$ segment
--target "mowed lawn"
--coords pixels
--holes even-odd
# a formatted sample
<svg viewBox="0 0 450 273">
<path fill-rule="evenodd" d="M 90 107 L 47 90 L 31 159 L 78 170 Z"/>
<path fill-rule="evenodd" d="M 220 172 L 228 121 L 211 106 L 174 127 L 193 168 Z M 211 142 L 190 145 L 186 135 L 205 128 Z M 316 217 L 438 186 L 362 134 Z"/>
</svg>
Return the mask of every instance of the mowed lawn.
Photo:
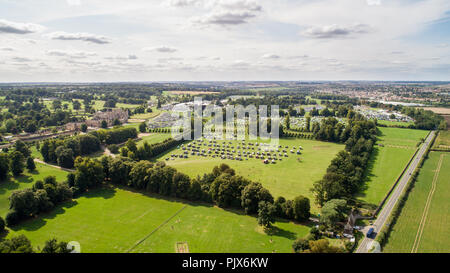
<svg viewBox="0 0 450 273">
<path fill-rule="evenodd" d="M 379 138 L 378 144 L 388 145 L 393 146 L 403 146 L 416 147 L 418 142 L 422 139 L 425 139 L 429 132 L 429 131 L 425 130 L 421 130 L 401 128 L 381 127 L 377 127 L 381 131 L 381 135 Z"/>
<path fill-rule="evenodd" d="M 314 182 L 321 179 L 325 173 L 331 161 L 336 155 L 340 151 L 344 149 L 344 145 L 332 143 L 301 139 L 285 138 L 287 139 L 280 139 L 280 144 L 286 149 L 289 157 L 282 157 L 282 161 L 276 161 L 276 164 L 264 164 L 261 159 L 251 158 L 241 161 L 209 157 L 193 156 L 189 155 L 189 159 L 183 159 L 177 158 L 174 160 L 164 161 L 169 165 L 186 174 L 193 178 L 200 175 L 211 172 L 214 167 L 224 163 L 235 169 L 237 174 L 247 178 L 255 182 L 259 182 L 270 191 L 274 198 L 281 196 L 292 199 L 299 195 L 303 195 L 310 198 L 313 213 L 318 212 L 318 208 L 314 204 L 313 194 L 310 190 Z M 159 157 L 159 160 L 164 160 L 172 154 L 181 154 L 182 150 L 177 148 Z M 298 149 L 299 145 L 303 147 L 302 154 L 289 153 L 294 145 Z M 234 149 L 240 141 L 232 141 Z M 208 146 L 202 146 L 206 151 Z M 217 141 L 221 144 L 224 141 Z M 249 151 L 256 152 L 256 149 Z"/>
<path fill-rule="evenodd" d="M 417 252 L 450 252 L 450 240 L 448 233 L 450 230 L 450 208 L 449 204 L 450 196 L 450 153 L 430 152 L 429 157 L 425 162 L 416 181 L 412 190 L 409 195 L 405 205 L 402 210 L 401 214 L 393 228 L 383 252 L 401 252 L 410 253 L 413 247 L 429 194 L 441 156 L 443 156 L 442 163 L 436 182 L 436 187 L 430 203 L 422 235 L 417 237 L 419 243 L 418 244 Z"/>
<path fill-rule="evenodd" d="M 361 200 L 369 204 L 379 205 L 394 183 L 417 149 L 417 143 L 428 134 L 429 131 L 397 128 L 390 128 L 380 127 L 381 134 L 377 143 L 384 146 L 375 145 L 370 161 L 366 179 L 361 191 L 357 196 Z"/>
<path fill-rule="evenodd" d="M 151 133 L 151 134 L 141 137 L 141 140 L 137 142 L 137 145 L 140 146 L 144 144 L 144 142 L 146 142 L 151 145 L 152 144 L 163 142 L 163 141 L 172 137 L 171 134 L 161 133 Z"/>
<path fill-rule="evenodd" d="M 52 236 L 65 241 L 79 241 L 82 252 L 175 252 L 175 243 L 180 242 L 187 242 L 191 252 L 271 252 L 275 250 L 279 252 L 291 252 L 291 246 L 295 238 L 305 236 L 309 231 L 310 227 L 288 222 L 275 222 L 275 233 L 271 236 L 264 234 L 259 227 L 255 217 L 245 215 L 206 205 L 185 203 L 156 196 L 150 196 L 118 188 L 104 188 L 92 191 L 73 201 L 59 206 L 50 213 L 33 220 L 27 221 L 11 230 L 8 236 L 24 234 L 32 241 L 33 245 L 40 246 Z M 144 242 L 136 246 L 137 242 L 149 236 Z"/>
<path fill-rule="evenodd" d="M 35 182 L 44 178 L 48 176 L 55 176 L 58 182 L 66 181 L 67 176 L 67 172 L 59 169 L 44 165 L 45 164 L 36 163 L 36 171 L 30 173 L 26 170 L 22 176 L 18 177 L 11 177 L 9 180 L 0 182 L 0 216 L 4 218 L 9 210 L 9 197 L 13 191 L 32 187 Z"/>
</svg>

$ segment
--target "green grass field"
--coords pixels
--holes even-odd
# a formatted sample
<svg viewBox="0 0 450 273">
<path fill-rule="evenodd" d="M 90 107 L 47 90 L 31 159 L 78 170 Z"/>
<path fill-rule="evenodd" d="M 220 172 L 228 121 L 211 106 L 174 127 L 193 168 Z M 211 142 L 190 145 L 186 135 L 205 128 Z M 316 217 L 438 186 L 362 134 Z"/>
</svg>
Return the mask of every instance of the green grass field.
<svg viewBox="0 0 450 273">
<path fill-rule="evenodd" d="M 419 143 L 421 139 L 426 137 L 428 131 L 397 128 L 392 128 L 380 127 L 381 135 L 377 143 L 384 145 L 382 146 L 376 145 L 371 156 L 369 168 L 367 172 L 367 178 L 363 186 L 361 192 L 356 196 L 361 200 L 369 204 L 378 205 L 383 199 L 415 152 L 417 143 Z"/>
<path fill-rule="evenodd" d="M 425 162 L 415 183 L 413 188 L 389 237 L 388 242 L 383 251 L 386 252 L 400 252 L 410 253 L 416 244 L 417 252 L 443 252 L 448 253 L 450 250 L 450 240 L 448 234 L 450 227 L 450 208 L 449 204 L 450 196 L 450 155 L 449 153 L 436 152 L 430 152 L 429 157 Z M 422 219 L 425 219 L 422 233 L 418 236 L 419 227 Z M 430 199 L 428 199 L 433 182 L 435 182 L 435 189 Z M 430 200 L 428 210 L 425 209 L 427 201 Z M 440 170 L 436 176 L 436 169 Z M 424 211 L 428 212 L 424 218 Z M 439 163 L 442 157 L 441 163 Z"/>
<path fill-rule="evenodd" d="M 130 118 L 133 119 L 145 119 L 145 120 L 153 118 L 159 115 L 162 111 L 158 109 L 155 107 L 153 107 L 152 110 L 152 112 L 150 113 L 136 114 L 131 116 Z"/>
<path fill-rule="evenodd" d="M 439 133 L 433 145 L 433 148 L 436 149 L 450 149 L 450 130 L 445 130 L 447 131 L 439 131 Z"/>
<path fill-rule="evenodd" d="M 379 127 L 381 134 L 377 143 L 380 144 L 392 146 L 401 146 L 416 147 L 417 143 L 422 139 L 426 138 L 429 131 L 423 130 L 407 129 L 399 128 Z"/>
<path fill-rule="evenodd" d="M 414 122 L 409 122 L 393 121 L 381 120 L 377 120 L 377 123 L 389 126 L 398 126 L 407 127 L 414 124 Z"/>
<path fill-rule="evenodd" d="M 321 179 L 330 163 L 337 153 L 345 148 L 343 145 L 332 143 L 301 139 L 295 139 L 280 139 L 280 145 L 284 146 L 290 146 L 287 150 L 289 157 L 283 157 L 283 161 L 277 161 L 276 164 L 264 164 L 261 159 L 249 158 L 249 160 L 240 161 L 209 157 L 191 156 L 187 159 L 179 159 L 164 161 L 169 165 L 174 167 L 180 171 L 194 177 L 212 171 L 213 167 L 224 163 L 235 169 L 237 174 L 256 182 L 260 182 L 271 192 L 274 197 L 282 196 L 286 198 L 292 199 L 299 195 L 307 196 L 311 200 L 312 210 L 314 213 L 318 212 L 318 208 L 314 204 L 313 196 L 310 190 L 314 182 Z M 164 160 L 172 154 L 181 154 L 181 149 L 174 149 L 159 157 L 158 160 Z M 289 150 L 294 146 L 298 148 L 300 144 L 303 148 L 302 155 L 291 154 Z M 233 141 L 235 148 L 238 141 Z"/>
<path fill-rule="evenodd" d="M 9 180 L 0 182 L 0 216 L 3 217 L 5 216 L 9 209 L 9 197 L 14 190 L 18 190 L 28 188 L 32 186 L 37 180 L 41 180 L 48 176 L 55 176 L 58 182 L 66 181 L 67 176 L 67 172 L 59 169 L 44 165 L 45 164 L 36 163 L 36 171 L 32 173 L 25 171 L 23 176 L 17 177 L 11 177 Z"/>
<path fill-rule="evenodd" d="M 143 194 L 115 188 L 105 188 L 91 191 L 79 198 L 59 206 L 50 213 L 24 223 L 11 230 L 8 236 L 24 234 L 32 241 L 33 245 L 40 246 L 52 236 L 65 241 L 79 241 L 82 252 L 126 252 L 130 250 L 134 252 L 175 252 L 175 243 L 180 242 L 187 242 L 190 252 L 291 252 L 291 245 L 295 238 L 305 236 L 309 231 L 309 227 L 285 221 L 275 223 L 274 233 L 270 235 L 265 234 L 258 225 L 255 217 L 249 216 L 207 205 L 185 203 L 156 196 L 147 196 Z M 135 244 L 151 234 L 144 242 L 132 249 Z"/>
<path fill-rule="evenodd" d="M 136 143 L 138 144 L 136 145 L 140 146 L 144 144 L 144 142 L 146 142 L 151 145 L 152 144 L 159 143 L 163 141 L 172 137 L 171 134 L 161 133 L 153 133 L 149 135 L 142 137 L 142 139 Z"/>
</svg>

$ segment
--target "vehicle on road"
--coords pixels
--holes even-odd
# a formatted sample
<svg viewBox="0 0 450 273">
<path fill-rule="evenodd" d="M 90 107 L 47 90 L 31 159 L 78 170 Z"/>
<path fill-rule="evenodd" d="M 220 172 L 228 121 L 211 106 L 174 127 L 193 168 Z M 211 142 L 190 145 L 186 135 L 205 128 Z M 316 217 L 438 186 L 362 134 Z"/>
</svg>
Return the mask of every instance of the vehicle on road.
<svg viewBox="0 0 450 273">
<path fill-rule="evenodd" d="M 374 234 L 374 228 L 371 228 L 367 231 L 366 236 L 368 238 L 372 238 Z"/>
</svg>

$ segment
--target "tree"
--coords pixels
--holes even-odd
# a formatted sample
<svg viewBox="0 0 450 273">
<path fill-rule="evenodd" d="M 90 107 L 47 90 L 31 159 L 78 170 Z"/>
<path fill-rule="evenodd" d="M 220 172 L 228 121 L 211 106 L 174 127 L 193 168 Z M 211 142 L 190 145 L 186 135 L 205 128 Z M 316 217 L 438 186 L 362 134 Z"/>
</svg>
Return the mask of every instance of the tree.
<svg viewBox="0 0 450 273">
<path fill-rule="evenodd" d="M 270 228 L 271 224 L 275 222 L 274 215 L 275 209 L 273 205 L 268 202 L 264 201 L 261 201 L 258 206 L 258 224 L 266 228 Z"/>
<path fill-rule="evenodd" d="M 0 219 L 0 234 L 1 234 L 3 233 L 5 229 L 5 225 L 6 225 L 4 220 L 1 216 Z"/>
<path fill-rule="evenodd" d="M 45 244 L 41 252 L 42 253 L 70 253 L 71 251 L 72 250 L 68 249 L 68 243 L 66 242 L 58 242 L 57 239 L 53 238 L 45 242 Z"/>
<path fill-rule="evenodd" d="M 10 161 L 7 153 L 0 153 L 0 181 L 6 179 L 10 170 Z"/>
<path fill-rule="evenodd" d="M 105 128 L 104 129 L 108 128 L 108 124 L 106 120 L 102 120 L 101 123 L 101 128 Z"/>
<path fill-rule="evenodd" d="M 72 149 L 61 146 L 55 150 L 56 157 L 57 155 L 57 164 L 62 167 L 67 168 L 73 168 L 74 162 L 74 156 L 73 151 Z"/>
<path fill-rule="evenodd" d="M 80 128 L 82 132 L 87 132 L 88 126 L 84 123 L 82 124 L 81 124 Z"/>
<path fill-rule="evenodd" d="M 30 172 L 34 171 L 36 168 L 36 164 L 35 166 L 34 159 L 32 157 L 28 157 L 26 163 L 26 167 L 29 171 Z"/>
<path fill-rule="evenodd" d="M 139 127 L 139 131 L 142 133 L 146 132 L 147 127 L 145 122 L 141 122 L 143 123 L 140 123 Z"/>
<path fill-rule="evenodd" d="M 138 152 L 137 151 L 137 147 L 136 143 L 133 139 L 129 138 L 131 139 L 128 139 L 125 145 L 127 147 L 128 151 L 130 151 L 134 153 Z"/>
<path fill-rule="evenodd" d="M 329 241 L 326 239 L 319 239 L 321 240 L 313 241 L 309 241 L 309 249 L 306 250 L 302 253 L 338 253 L 342 252 L 342 249 L 338 247 L 330 246 Z"/>
<path fill-rule="evenodd" d="M 247 214 L 257 213 L 258 207 L 259 202 L 264 201 L 271 203 L 273 203 L 273 198 L 269 191 L 263 187 L 260 183 L 251 182 L 243 189 L 241 199 L 241 205 L 244 209 Z"/>
<path fill-rule="evenodd" d="M 310 215 L 310 203 L 309 199 L 301 195 L 294 199 L 294 216 L 296 220 L 301 221 L 305 221 L 309 219 Z"/>
<path fill-rule="evenodd" d="M 323 208 L 322 206 L 320 221 L 330 227 L 334 227 L 338 221 L 339 222 L 345 220 L 345 218 L 346 204 L 347 204 L 346 200 L 340 199 L 332 199 L 324 204 Z"/>
<path fill-rule="evenodd" d="M 309 116 L 307 117 L 306 118 L 306 123 L 305 128 L 306 132 L 309 132 L 311 127 L 311 117 Z"/>
<path fill-rule="evenodd" d="M 74 100 L 73 103 L 73 109 L 75 110 L 79 110 L 81 108 L 81 104 L 78 100 Z"/>
<path fill-rule="evenodd" d="M 11 170 L 14 176 L 17 176 L 23 173 L 25 166 L 24 164 L 25 158 L 22 153 L 21 153 L 18 151 L 13 151 L 10 155 L 10 160 L 11 162 L 10 167 L 11 165 Z"/>
<path fill-rule="evenodd" d="M 89 158 L 84 158 L 78 157 L 75 161 L 75 166 L 76 170 L 74 173 L 75 177 L 74 178 L 74 187 L 78 189 L 79 192 L 75 192 L 77 193 L 86 191 L 89 188 L 93 188 L 99 185 L 103 182 L 104 178 L 103 166 L 99 161 Z"/>
<path fill-rule="evenodd" d="M 288 116 L 287 114 L 285 121 L 285 126 L 288 131 L 290 128 L 290 115 L 288 112 Z"/>
<path fill-rule="evenodd" d="M 24 235 L 20 235 L 18 236 L 13 237 L 10 239 L 5 239 L 4 241 L 0 242 L 0 253 L 33 253 L 33 249 L 30 240 Z"/>
<path fill-rule="evenodd" d="M 309 241 L 307 239 L 301 238 L 299 238 L 295 240 L 292 246 L 294 253 L 300 253 L 308 249 L 309 249 Z"/>
<path fill-rule="evenodd" d="M 118 119 L 114 119 L 113 124 L 113 126 L 120 126 L 121 124 L 120 120 Z"/>
<path fill-rule="evenodd" d="M 16 151 L 21 152 L 25 159 L 31 155 L 31 152 L 27 145 L 21 140 L 17 140 L 15 143 L 14 147 Z"/>
</svg>

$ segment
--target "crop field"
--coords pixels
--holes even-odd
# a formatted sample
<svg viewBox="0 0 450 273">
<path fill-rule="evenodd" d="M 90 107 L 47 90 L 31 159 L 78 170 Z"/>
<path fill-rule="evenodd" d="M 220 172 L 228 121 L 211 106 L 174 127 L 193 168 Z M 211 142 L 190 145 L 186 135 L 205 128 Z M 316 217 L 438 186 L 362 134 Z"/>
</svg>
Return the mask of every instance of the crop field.
<svg viewBox="0 0 450 273">
<path fill-rule="evenodd" d="M 381 135 L 377 143 L 383 146 L 375 145 L 370 161 L 367 173 L 367 178 L 361 192 L 357 195 L 359 199 L 369 204 L 378 205 L 383 199 L 415 152 L 417 145 L 421 139 L 426 137 L 428 131 L 397 128 L 390 128 L 380 127 Z"/>
<path fill-rule="evenodd" d="M 450 227 L 450 206 L 449 206 L 450 194 L 450 154 L 443 152 L 430 152 L 429 157 L 425 162 L 403 208 L 400 216 L 395 224 L 389 237 L 388 242 L 383 251 L 386 252 L 399 252 L 403 253 L 418 252 L 444 252 L 448 253 L 450 250 L 450 240 L 448 234 Z"/>
<path fill-rule="evenodd" d="M 313 212 L 318 212 L 318 208 L 314 204 L 313 196 L 310 190 L 314 182 L 321 179 L 330 163 L 337 153 L 345 148 L 343 145 L 332 143 L 311 140 L 287 138 L 288 139 L 280 139 L 279 145 L 284 148 L 280 148 L 281 157 L 277 155 L 278 159 L 274 163 L 264 164 L 262 159 L 250 158 L 242 157 L 242 161 L 227 159 L 221 159 L 220 157 L 189 155 L 189 158 L 175 158 L 172 160 L 165 160 L 173 154 L 181 155 L 183 151 L 178 147 L 159 157 L 158 160 L 164 160 L 167 164 L 192 177 L 209 172 L 216 166 L 224 163 L 235 169 L 237 174 L 247 178 L 255 182 L 259 182 L 271 192 L 274 197 L 282 196 L 291 200 L 300 194 L 310 198 Z M 231 141 L 233 149 L 236 149 L 241 142 L 239 141 Z M 303 148 L 300 155 L 295 154 L 299 146 Z M 257 152 L 258 147 L 254 146 L 254 150 L 250 149 L 244 149 L 250 152 Z M 218 140 L 217 144 L 229 143 L 229 141 Z M 286 149 L 288 157 L 285 157 L 281 149 Z M 295 147 L 297 148 L 292 153 L 289 151 Z M 209 146 L 203 146 L 205 150 L 208 150 Z M 249 141 L 246 143 L 254 143 L 257 141 Z M 243 146 L 241 150 L 244 151 Z"/>
<path fill-rule="evenodd" d="M 5 216 L 9 209 L 9 197 L 13 191 L 28 188 L 32 186 L 35 182 L 44 178 L 48 176 L 55 176 L 58 182 L 65 181 L 67 176 L 67 172 L 62 170 L 45 165 L 44 164 L 36 163 L 36 170 L 32 173 L 25 171 L 23 175 L 19 177 L 11 177 L 9 180 L 0 182 L 0 216 L 3 217 Z"/>
<path fill-rule="evenodd" d="M 291 252 L 291 246 L 296 237 L 304 237 L 309 231 L 310 227 L 283 220 L 275 223 L 273 231 L 270 235 L 264 233 L 258 225 L 255 217 L 244 215 L 239 212 L 222 209 L 208 205 L 186 203 L 157 196 L 148 196 L 143 194 L 116 188 L 105 188 L 88 192 L 78 199 L 61 205 L 48 214 L 32 220 L 27 221 L 11 230 L 8 236 L 24 234 L 32 241 L 33 245 L 42 246 L 45 241 L 52 237 L 67 241 L 77 241 L 81 244 L 81 252 L 176 252 L 176 247 L 181 243 L 191 252 Z"/>
</svg>

